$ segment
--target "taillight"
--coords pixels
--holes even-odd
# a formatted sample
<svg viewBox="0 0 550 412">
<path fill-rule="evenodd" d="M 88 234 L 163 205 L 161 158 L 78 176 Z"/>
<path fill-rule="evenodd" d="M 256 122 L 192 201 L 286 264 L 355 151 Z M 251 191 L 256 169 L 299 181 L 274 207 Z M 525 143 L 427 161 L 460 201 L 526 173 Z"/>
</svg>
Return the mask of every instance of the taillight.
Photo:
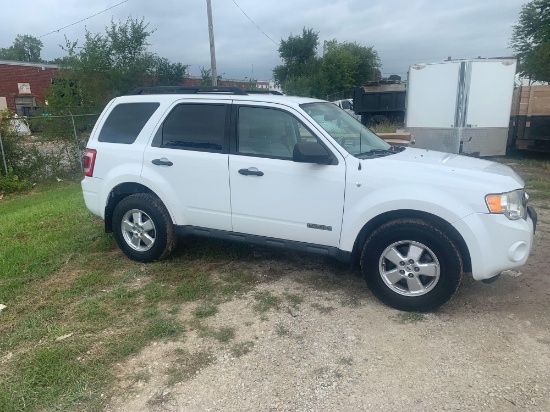
<svg viewBox="0 0 550 412">
<path fill-rule="evenodd" d="M 94 149 L 85 149 L 83 159 L 83 163 L 84 175 L 88 177 L 92 177 L 93 173 L 96 155 L 96 150 Z"/>
</svg>

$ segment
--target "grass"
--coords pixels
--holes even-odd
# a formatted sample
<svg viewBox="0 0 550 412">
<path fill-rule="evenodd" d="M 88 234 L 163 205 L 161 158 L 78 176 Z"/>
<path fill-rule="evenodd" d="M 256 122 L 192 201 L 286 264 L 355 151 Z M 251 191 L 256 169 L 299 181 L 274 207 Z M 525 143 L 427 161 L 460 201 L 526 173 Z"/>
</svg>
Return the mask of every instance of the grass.
<svg viewBox="0 0 550 412">
<path fill-rule="evenodd" d="M 246 260 L 251 253 L 246 246 L 223 243 L 194 242 L 183 250 L 178 249 L 170 260 L 144 265 L 126 259 L 119 251 L 112 236 L 104 233 L 102 221 L 87 211 L 83 201 L 80 186 L 75 182 L 65 182 L 55 185 L 50 185 L 27 194 L 11 196 L 0 201 L 0 303 L 7 306 L 0 314 L 0 412 L 69 410 L 98 411 L 103 409 L 114 385 L 114 365 L 137 353 L 152 341 L 185 340 L 186 332 L 196 326 L 192 321 L 183 321 L 181 313 L 189 302 L 199 303 L 193 313 L 195 321 L 216 315 L 219 302 L 250 290 L 258 281 L 254 275 L 242 270 L 219 270 L 237 259 Z M 236 337 L 235 329 L 222 327 L 218 329 L 203 327 L 200 333 L 226 345 Z M 181 376 L 186 376 L 212 361 L 210 354 L 198 354 L 199 358 L 182 362 L 188 366 L 177 368 Z M 240 354 L 251 348 L 247 345 L 234 349 Z M 147 379 L 136 375 L 137 380 Z M 71 334 L 64 339 L 55 339 Z"/>
<path fill-rule="evenodd" d="M 168 381 L 168 385 L 172 385 L 176 383 L 186 381 L 195 376 L 197 372 L 213 363 L 215 359 L 213 354 L 208 351 L 200 351 L 193 353 L 188 352 L 184 350 L 179 350 L 177 353 L 177 357 L 175 361 L 167 370 Z"/>
<path fill-rule="evenodd" d="M 204 318 L 213 316 L 217 314 L 218 312 L 218 307 L 213 305 L 204 305 L 196 308 L 193 312 L 194 316 L 198 318 Z"/>
<path fill-rule="evenodd" d="M 393 320 L 398 323 L 405 324 L 412 324 L 422 322 L 426 320 L 426 315 L 422 313 L 416 312 L 400 312 L 393 317 Z"/>
<path fill-rule="evenodd" d="M 254 342 L 250 341 L 245 341 L 247 342 L 241 342 L 234 345 L 231 349 L 231 353 L 235 358 L 239 358 L 251 352 L 254 346 Z"/>
<path fill-rule="evenodd" d="M 268 291 L 261 291 L 263 292 L 258 292 L 253 296 L 256 302 L 253 307 L 255 311 L 261 314 L 264 314 L 270 310 L 279 308 L 282 299 L 274 295 Z"/>
</svg>

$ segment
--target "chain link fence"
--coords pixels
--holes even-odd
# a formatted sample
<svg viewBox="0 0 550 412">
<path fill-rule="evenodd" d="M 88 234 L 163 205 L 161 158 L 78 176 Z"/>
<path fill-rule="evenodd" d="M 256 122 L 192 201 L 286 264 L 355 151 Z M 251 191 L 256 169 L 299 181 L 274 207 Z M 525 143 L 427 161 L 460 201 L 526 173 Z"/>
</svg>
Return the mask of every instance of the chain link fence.
<svg viewBox="0 0 550 412">
<path fill-rule="evenodd" d="M 334 101 L 346 99 L 353 99 L 354 90 L 350 88 L 350 90 L 341 91 L 336 93 L 331 94 L 326 96 L 326 100 L 331 102 Z"/>
<path fill-rule="evenodd" d="M 90 133 L 99 115 L 80 108 L 74 112 L 66 110 L 61 114 L 38 113 L 35 117 L 28 117 L 0 116 L 0 177 L 6 183 L 8 177 L 13 181 L 22 181 L 33 182 L 54 177 L 59 177 L 77 174 L 82 172 L 82 156 Z M 0 191 L 10 191 L 0 186 Z"/>
</svg>

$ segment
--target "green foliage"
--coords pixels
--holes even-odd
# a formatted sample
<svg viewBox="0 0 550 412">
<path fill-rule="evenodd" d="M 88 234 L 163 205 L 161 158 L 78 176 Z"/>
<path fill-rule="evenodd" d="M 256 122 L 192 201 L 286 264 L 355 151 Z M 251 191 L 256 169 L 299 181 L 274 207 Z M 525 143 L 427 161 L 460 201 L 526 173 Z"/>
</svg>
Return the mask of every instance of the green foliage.
<svg viewBox="0 0 550 412">
<path fill-rule="evenodd" d="M 320 60 L 316 55 L 319 36 L 318 33 L 304 27 L 302 30 L 302 35 L 291 36 L 286 40 L 282 40 L 278 52 L 284 63 L 274 68 L 273 73 L 274 80 L 283 87 L 284 91 L 289 94 L 309 96 L 314 96 L 319 82 Z"/>
<path fill-rule="evenodd" d="M 257 80 L 253 78 L 250 78 L 248 82 L 247 89 L 248 90 L 257 90 Z"/>
<path fill-rule="evenodd" d="M 336 39 L 326 43 L 325 49 L 325 53 L 322 59 L 321 71 L 323 80 L 323 86 L 325 84 L 324 95 L 331 94 L 343 90 L 348 90 L 356 86 L 360 85 L 366 81 L 374 79 L 377 70 L 380 66 L 380 60 L 377 53 L 373 47 L 365 47 L 360 45 L 355 42 L 352 43 L 348 42 L 338 43 Z"/>
<path fill-rule="evenodd" d="M 8 169 L 8 173 L 6 176 L 2 166 L 3 175 L 0 171 L 0 194 L 9 194 L 15 192 L 21 191 L 28 190 L 31 186 L 29 182 L 23 179 L 20 179 L 17 175 L 13 174 L 13 170 L 11 167 Z"/>
<path fill-rule="evenodd" d="M 42 41 L 35 37 L 30 35 L 17 35 L 12 46 L 5 48 L 0 48 L 0 59 L 12 60 L 28 62 L 43 62 L 40 55 L 43 45 Z"/>
<path fill-rule="evenodd" d="M 8 175 L 6 176 L 2 157 L 0 154 L 0 192 L 7 193 L 29 189 L 29 183 L 54 177 L 68 177 L 81 170 L 80 165 L 79 151 L 73 139 L 66 141 L 61 140 L 49 141 L 43 141 L 36 138 L 16 135 L 9 125 L 14 114 L 6 110 L 0 112 L 0 131 L 5 158 L 8 168 Z M 66 119 L 54 119 L 66 121 Z M 45 117 L 40 120 L 46 121 Z"/>
<path fill-rule="evenodd" d="M 212 86 L 212 77 L 211 70 L 204 67 L 200 67 L 201 76 L 201 80 L 199 81 L 199 85 L 202 86 Z"/>
<path fill-rule="evenodd" d="M 279 54 L 284 63 L 273 70 L 273 75 L 276 82 L 280 84 L 285 92 L 289 94 L 324 98 L 329 94 L 352 88 L 376 77 L 380 67 L 380 61 L 377 53 L 373 47 L 365 47 L 355 43 L 346 42 L 340 43 L 336 40 L 332 40 L 325 43 L 323 58 L 316 55 L 319 35 L 311 29 L 303 28 L 302 35 L 294 36 L 289 36 L 288 40 L 282 40 L 279 49 Z"/>
<path fill-rule="evenodd" d="M 278 50 L 284 66 L 289 70 L 287 76 L 297 76 L 305 74 L 303 70 L 308 64 L 317 59 L 316 52 L 319 39 L 318 32 L 314 32 L 313 29 L 306 29 L 305 26 L 302 30 L 302 35 L 291 36 L 286 40 L 281 40 L 280 46 Z"/>
<path fill-rule="evenodd" d="M 174 63 L 170 62 L 168 59 L 160 57 L 156 57 L 155 64 L 155 68 L 156 82 L 158 85 L 169 86 L 178 86 L 183 84 L 186 75 L 186 71 L 188 66 L 178 62 Z"/>
<path fill-rule="evenodd" d="M 533 0 L 528 3 L 524 4 L 520 13 L 518 23 L 513 26 L 513 32 L 510 42 L 510 46 L 516 51 L 519 62 L 518 69 L 520 74 L 533 80 L 544 81 L 550 81 L 550 0 Z"/>
<path fill-rule="evenodd" d="M 47 94 L 50 110 L 55 114 L 66 108 L 84 107 L 99 110 L 113 97 L 127 93 L 137 87 L 157 85 L 182 85 L 187 66 L 180 63 L 173 63 L 148 51 L 148 38 L 153 32 L 143 20 L 129 18 L 126 22 L 111 21 L 111 26 L 107 27 L 104 34 L 86 31 L 83 45 L 79 46 L 77 41 L 72 42 L 67 39 L 64 48 L 68 55 L 60 61 L 62 69 L 59 78 L 55 80 Z"/>
<path fill-rule="evenodd" d="M 112 236 L 105 235 L 102 221 L 85 209 L 81 186 L 76 183 L 62 183 L 48 186 L 40 184 L 31 194 L 16 195 L 0 202 L 0 302 L 8 306 L 1 314 L 0 329 L 0 353 L 10 355 L 3 357 L 0 368 L 0 412 L 69 411 L 104 411 L 106 401 L 118 392 L 116 364 L 137 353 L 152 341 L 175 339 L 183 344 L 187 330 L 195 330 L 200 337 L 222 344 L 236 356 L 243 356 L 252 349 L 254 343 L 231 344 L 238 336 L 238 329 L 227 325 L 212 327 L 200 323 L 215 314 L 221 301 L 228 298 L 225 287 L 229 284 L 233 290 L 245 290 L 249 285 L 257 283 L 257 276 L 244 270 L 232 270 L 220 273 L 220 268 L 228 268 L 250 248 L 240 245 L 236 248 L 225 242 L 199 241 L 187 246 L 183 252 L 166 261 L 145 265 L 127 260 L 118 252 Z M 196 372 L 217 359 L 208 352 L 180 352 L 168 373 L 169 384 L 196 376 Z M 147 372 L 136 371 L 135 378 L 147 381 Z M 202 299 L 198 305 L 183 302 Z M 265 294 L 266 305 L 274 299 Z M 193 316 L 173 316 L 179 312 Z"/>
</svg>

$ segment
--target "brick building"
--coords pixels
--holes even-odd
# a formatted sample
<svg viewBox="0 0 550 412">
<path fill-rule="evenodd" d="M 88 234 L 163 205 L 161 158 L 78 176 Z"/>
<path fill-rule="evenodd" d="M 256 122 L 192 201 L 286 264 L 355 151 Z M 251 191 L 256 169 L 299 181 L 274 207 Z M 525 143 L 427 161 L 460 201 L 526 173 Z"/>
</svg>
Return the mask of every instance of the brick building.
<svg viewBox="0 0 550 412">
<path fill-rule="evenodd" d="M 18 115 L 27 116 L 31 115 L 34 108 L 45 102 L 44 91 L 52 84 L 52 79 L 59 70 L 57 65 L 41 63 L 33 63 L 4 60 L 0 60 L 0 109 L 7 108 L 17 113 Z"/>
</svg>

